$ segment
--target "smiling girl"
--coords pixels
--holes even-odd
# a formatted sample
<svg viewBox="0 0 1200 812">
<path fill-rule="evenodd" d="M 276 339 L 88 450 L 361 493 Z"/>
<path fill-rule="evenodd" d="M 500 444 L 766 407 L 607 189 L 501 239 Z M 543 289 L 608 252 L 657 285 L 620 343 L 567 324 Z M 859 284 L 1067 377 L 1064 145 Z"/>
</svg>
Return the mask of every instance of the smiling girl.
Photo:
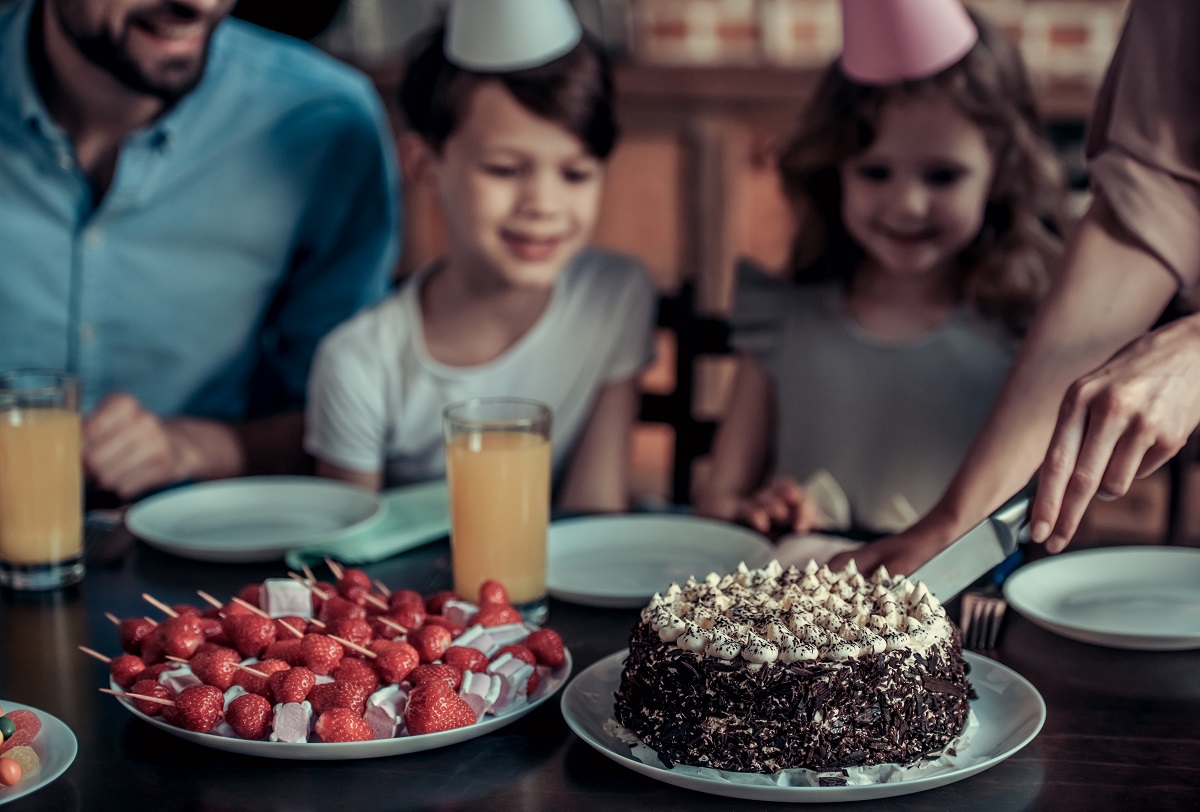
<svg viewBox="0 0 1200 812">
<path fill-rule="evenodd" d="M 322 474 L 375 488 L 434 479 L 445 473 L 440 412 L 448 403 L 484 396 L 518 396 L 543 401 L 553 409 L 552 453 L 557 505 L 573 509 L 622 510 L 627 504 L 628 443 L 638 401 L 635 376 L 651 362 L 656 293 L 644 269 L 630 258 L 587 247 L 597 219 L 607 159 L 616 141 L 610 70 L 601 52 L 586 38 L 564 55 L 537 67 L 493 74 L 466 70 L 446 58 L 441 30 L 411 60 L 399 95 L 409 129 L 404 146 L 410 176 L 431 182 L 445 215 L 448 243 L 445 255 L 416 272 L 391 298 L 341 327 L 320 347 L 311 381 L 306 443 Z"/>
<path fill-rule="evenodd" d="M 715 442 L 713 476 L 699 491 L 698 511 L 743 521 L 759 529 L 801 532 L 827 527 L 830 519 L 800 483 L 826 471 L 845 494 L 850 524 L 869 531 L 895 531 L 929 507 L 941 493 L 984 420 L 1013 358 L 1018 339 L 1045 287 L 1060 244 L 1052 228 L 1062 191 L 1060 171 L 1045 141 L 1023 64 L 1015 48 L 979 16 L 961 17 L 967 40 L 957 59 L 928 75 L 878 82 L 850 78 L 853 9 L 847 4 L 847 54 L 827 71 L 797 133 L 779 159 L 783 184 L 801 223 L 792 248 L 793 284 L 758 275 L 742 280 L 733 342 L 742 350 L 731 401 Z M 859 10 L 876 15 L 884 5 L 860 3 Z"/>
</svg>

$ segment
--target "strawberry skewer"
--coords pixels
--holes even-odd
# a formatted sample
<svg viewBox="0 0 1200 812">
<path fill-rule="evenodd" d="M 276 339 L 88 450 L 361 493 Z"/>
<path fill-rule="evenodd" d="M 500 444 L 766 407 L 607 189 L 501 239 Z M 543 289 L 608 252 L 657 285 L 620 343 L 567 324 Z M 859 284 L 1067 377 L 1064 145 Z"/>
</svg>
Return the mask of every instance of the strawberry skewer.
<svg viewBox="0 0 1200 812">
<path fill-rule="evenodd" d="M 145 669 L 145 663 L 138 657 L 132 654 L 125 654 L 112 658 L 106 656 L 90 648 L 81 645 L 77 647 L 83 652 L 108 665 L 113 681 L 122 687 L 127 688 L 134 683 Z"/>
</svg>

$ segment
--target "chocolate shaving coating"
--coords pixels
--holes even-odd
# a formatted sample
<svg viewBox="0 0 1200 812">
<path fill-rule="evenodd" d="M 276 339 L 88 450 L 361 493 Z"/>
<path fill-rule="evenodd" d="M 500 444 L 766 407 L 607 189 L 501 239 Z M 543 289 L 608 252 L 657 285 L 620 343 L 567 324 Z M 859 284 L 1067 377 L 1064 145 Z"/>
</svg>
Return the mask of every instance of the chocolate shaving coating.
<svg viewBox="0 0 1200 812">
<path fill-rule="evenodd" d="M 615 719 L 655 750 L 668 768 L 677 763 L 732 771 L 770 773 L 789 768 L 806 768 L 820 772 L 840 772 L 844 767 L 888 763 L 913 764 L 939 756 L 964 728 L 969 711 L 968 697 L 973 697 L 957 628 L 950 640 L 920 652 L 891 650 L 838 662 L 824 660 L 792 665 L 773 663 L 753 668 L 740 659 L 729 662 L 695 654 L 661 641 L 653 630 L 639 622 L 630 633 L 630 650 L 615 701 Z M 827 780 L 845 782 L 845 777 L 821 776 L 822 786 Z"/>
</svg>

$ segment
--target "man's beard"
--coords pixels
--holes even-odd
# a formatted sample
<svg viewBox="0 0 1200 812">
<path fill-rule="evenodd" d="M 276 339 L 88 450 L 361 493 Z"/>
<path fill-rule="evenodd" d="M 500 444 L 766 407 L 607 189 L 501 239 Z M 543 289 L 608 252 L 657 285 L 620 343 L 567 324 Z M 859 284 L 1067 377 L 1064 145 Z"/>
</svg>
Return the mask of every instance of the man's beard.
<svg viewBox="0 0 1200 812">
<path fill-rule="evenodd" d="M 203 75 L 206 66 L 212 30 L 208 32 L 204 46 L 197 57 L 184 57 L 161 61 L 152 66 L 142 65 L 129 51 L 126 41 L 129 30 L 136 23 L 137 11 L 125 20 L 125 32 L 117 38 L 105 30 L 83 31 L 64 7 L 72 4 L 61 2 L 55 4 L 60 27 L 88 61 L 109 74 L 127 88 L 139 94 L 155 97 L 171 105 L 196 87 Z"/>
</svg>

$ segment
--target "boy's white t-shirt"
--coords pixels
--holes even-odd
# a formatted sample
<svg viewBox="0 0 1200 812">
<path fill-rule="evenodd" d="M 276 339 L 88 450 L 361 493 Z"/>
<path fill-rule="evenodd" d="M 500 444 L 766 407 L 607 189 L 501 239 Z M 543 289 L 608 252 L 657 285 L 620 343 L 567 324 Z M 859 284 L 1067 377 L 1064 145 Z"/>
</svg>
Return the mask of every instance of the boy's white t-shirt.
<svg viewBox="0 0 1200 812">
<path fill-rule="evenodd" d="M 553 409 L 552 456 L 555 479 L 560 475 L 604 385 L 634 377 L 652 361 L 656 305 L 655 287 L 643 267 L 631 258 L 604 250 L 586 249 L 562 272 L 544 313 L 528 332 L 498 358 L 479 366 L 453 367 L 434 360 L 426 350 L 418 294 L 432 267 L 423 268 L 390 297 L 337 328 L 319 345 L 310 379 L 304 448 L 317 458 L 350 470 L 382 470 L 388 486 L 431 480 L 445 475 L 441 410 L 448 404 L 477 397 L 516 396 L 542 401 Z"/>
</svg>

